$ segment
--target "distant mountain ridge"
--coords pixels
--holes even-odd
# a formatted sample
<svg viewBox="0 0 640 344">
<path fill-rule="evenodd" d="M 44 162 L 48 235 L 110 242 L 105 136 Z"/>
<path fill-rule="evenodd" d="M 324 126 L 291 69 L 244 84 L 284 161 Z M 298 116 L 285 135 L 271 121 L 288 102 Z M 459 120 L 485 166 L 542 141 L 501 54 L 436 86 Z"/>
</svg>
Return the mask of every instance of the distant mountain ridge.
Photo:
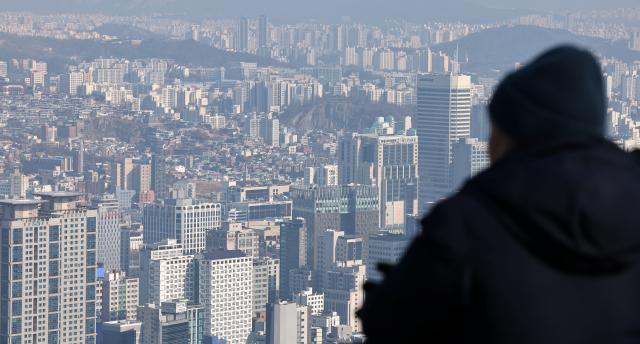
<svg viewBox="0 0 640 344">
<path fill-rule="evenodd" d="M 99 12 L 118 15 L 171 14 L 195 19 L 216 18 L 232 18 L 242 16 L 256 16 L 264 13 L 274 20 L 291 22 L 303 20 L 339 21 L 346 17 L 365 22 L 382 22 L 387 19 L 401 19 L 419 22 L 435 20 L 450 21 L 463 20 L 469 22 L 487 22 L 511 18 L 525 12 L 518 10 L 489 8 L 467 0 L 434 1 L 426 0 L 325 0 L 321 1 L 299 0 L 54 0 L 4 0 L 0 10 L 24 10 L 40 12 Z"/>
<path fill-rule="evenodd" d="M 133 59 L 152 58 L 172 59 L 181 64 L 209 67 L 223 66 L 235 61 L 256 62 L 263 64 L 276 65 L 281 64 L 270 60 L 263 60 L 254 55 L 242 53 L 235 53 L 222 50 L 197 42 L 188 40 L 154 39 L 147 39 L 138 44 L 133 44 L 127 40 L 106 41 L 84 40 L 60 40 L 47 38 L 19 36 L 8 34 L 0 34 L 0 54 L 4 59 L 11 58 L 33 58 L 43 60 L 49 63 L 51 71 L 60 73 L 65 71 L 66 64 L 76 61 L 89 60 L 100 57 L 113 57 Z"/>
<path fill-rule="evenodd" d="M 612 42 L 604 39 L 576 35 L 564 30 L 551 29 L 529 26 L 506 26 L 498 28 L 486 30 L 475 33 L 456 41 L 437 45 L 433 49 L 447 52 L 452 57 L 458 48 L 459 58 L 462 64 L 463 72 L 468 72 L 480 74 L 491 74 L 493 69 L 498 74 L 513 69 L 516 63 L 525 63 L 543 51 L 559 44 L 570 44 L 586 48 L 597 54 L 605 56 L 614 56 L 629 62 L 640 59 L 640 52 L 630 51 L 625 41 Z M 469 62 L 465 63 L 468 57 Z"/>
</svg>

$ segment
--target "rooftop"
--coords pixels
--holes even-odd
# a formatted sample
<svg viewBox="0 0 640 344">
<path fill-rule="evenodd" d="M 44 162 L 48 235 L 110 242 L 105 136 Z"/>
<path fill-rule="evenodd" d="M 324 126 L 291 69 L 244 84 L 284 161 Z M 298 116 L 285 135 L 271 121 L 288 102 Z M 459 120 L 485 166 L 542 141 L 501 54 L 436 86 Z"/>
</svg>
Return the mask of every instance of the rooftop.
<svg viewBox="0 0 640 344">
<path fill-rule="evenodd" d="M 36 193 L 32 194 L 35 196 L 39 196 L 48 198 L 73 197 L 79 197 L 84 195 L 83 193 L 75 192 L 60 191 L 56 191 L 54 192 L 44 192 Z"/>
<path fill-rule="evenodd" d="M 27 199 L 4 199 L 0 200 L 0 205 L 20 206 L 21 205 L 38 205 L 44 202 L 44 201 L 39 200 Z"/>
<path fill-rule="evenodd" d="M 216 250 L 212 251 L 206 251 L 203 255 L 205 259 L 210 260 L 219 260 L 224 259 L 241 258 L 246 257 L 246 256 L 242 251 L 236 250 L 226 251 L 228 250 Z"/>
</svg>

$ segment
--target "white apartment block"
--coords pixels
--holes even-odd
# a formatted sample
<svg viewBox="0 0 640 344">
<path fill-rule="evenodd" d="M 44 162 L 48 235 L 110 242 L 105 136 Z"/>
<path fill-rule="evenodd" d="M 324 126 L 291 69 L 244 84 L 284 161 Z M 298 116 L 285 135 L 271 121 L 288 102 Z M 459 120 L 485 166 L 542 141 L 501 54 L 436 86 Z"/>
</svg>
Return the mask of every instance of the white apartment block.
<svg viewBox="0 0 640 344">
<path fill-rule="evenodd" d="M 241 251 L 212 251 L 199 255 L 199 302 L 205 309 L 205 335 L 214 336 L 231 344 L 244 344 L 252 329 L 252 323 L 253 307 L 252 303 L 253 291 L 253 265 L 251 257 L 246 257 Z"/>
<path fill-rule="evenodd" d="M 253 310 L 254 314 L 265 311 L 267 303 L 270 301 L 270 295 L 274 299 L 276 298 L 279 287 L 280 265 L 280 259 L 265 257 L 263 258 L 253 260 Z"/>
<path fill-rule="evenodd" d="M 94 344 L 96 339 L 96 251 L 96 211 L 76 206 L 80 194 L 63 192 L 37 194 L 42 200 L 0 200 L 1 213 L 0 218 L 0 274 L 4 276 L 0 282 L 0 288 L 7 296 L 0 299 L 0 342 L 21 344 L 34 343 L 51 343 Z"/>
<path fill-rule="evenodd" d="M 174 240 L 167 240 L 159 244 L 147 245 L 140 251 L 140 304 L 152 303 L 158 305 L 162 302 L 177 299 L 193 299 L 194 291 L 194 266 L 193 255 L 184 255 L 182 246 Z"/>
<path fill-rule="evenodd" d="M 122 320 L 136 320 L 137 314 L 137 309 L 139 301 L 139 278 L 127 278 L 124 272 L 109 272 L 106 277 L 102 288 L 102 305 L 101 318 L 103 322 Z"/>
<path fill-rule="evenodd" d="M 314 293 L 313 288 L 308 288 L 296 294 L 295 293 L 293 301 L 300 305 L 307 306 L 311 308 L 312 315 L 321 315 L 324 311 L 324 293 Z"/>
</svg>

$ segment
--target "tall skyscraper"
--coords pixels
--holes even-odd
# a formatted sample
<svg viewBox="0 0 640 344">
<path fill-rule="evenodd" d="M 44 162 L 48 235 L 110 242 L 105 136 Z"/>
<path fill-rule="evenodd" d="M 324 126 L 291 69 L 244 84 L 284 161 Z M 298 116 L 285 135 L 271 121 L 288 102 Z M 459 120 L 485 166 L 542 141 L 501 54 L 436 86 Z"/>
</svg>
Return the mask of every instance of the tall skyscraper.
<svg viewBox="0 0 640 344">
<path fill-rule="evenodd" d="M 217 203 L 197 203 L 191 199 L 167 199 L 146 206 L 144 209 L 144 216 L 143 220 L 144 228 L 144 240 L 145 244 L 151 244 L 160 242 L 166 239 L 176 239 L 178 244 L 181 244 L 185 254 L 194 254 L 203 251 L 206 245 L 207 232 L 221 228 L 221 206 Z"/>
<path fill-rule="evenodd" d="M 471 82 L 469 76 L 450 74 L 441 75 L 431 74 L 419 74 L 418 79 L 418 97 L 417 114 L 415 120 L 420 150 L 419 169 L 420 173 L 419 194 L 419 202 L 423 211 L 427 209 L 431 203 L 436 202 L 445 197 L 452 191 L 452 184 L 451 165 L 453 157 L 453 144 L 462 138 L 466 138 L 470 136 Z"/>
<path fill-rule="evenodd" d="M 292 291 L 290 285 L 290 279 L 289 274 L 294 270 L 307 267 L 307 259 L 309 258 L 308 247 L 308 235 L 306 221 L 302 218 L 296 218 L 282 224 L 280 228 L 280 297 L 286 299 L 290 299 L 292 295 Z"/>
<path fill-rule="evenodd" d="M 248 49 L 248 20 L 246 17 L 242 17 L 239 21 L 238 25 L 236 41 L 236 51 L 241 52 L 246 52 Z"/>
<path fill-rule="evenodd" d="M 121 215 L 118 202 L 114 195 L 104 195 L 93 203 L 97 213 L 97 262 L 103 265 L 106 271 L 110 271 L 114 270 L 118 271 L 122 270 L 120 250 L 121 238 L 121 232 L 120 221 Z"/>
<path fill-rule="evenodd" d="M 273 147 L 280 147 L 280 124 L 279 119 L 271 114 L 261 119 L 260 124 L 260 136 L 264 139 L 265 143 Z"/>
<path fill-rule="evenodd" d="M 411 135 L 381 135 L 374 133 L 369 134 L 356 134 L 346 135 L 341 138 L 338 152 L 340 168 L 341 179 L 344 184 L 355 183 L 367 185 L 376 185 L 378 192 L 380 205 L 378 214 L 380 227 L 389 230 L 403 231 L 407 215 L 415 215 L 418 211 L 417 193 L 418 189 L 418 137 Z"/>
<path fill-rule="evenodd" d="M 96 343 L 96 211 L 75 206 L 81 194 L 65 192 L 37 194 L 42 200 L 0 200 L 1 215 L 0 266 L 0 289 L 3 295 L 0 299 L 0 343 L 25 343 L 30 342 L 47 343 Z"/>
<path fill-rule="evenodd" d="M 261 15 L 258 19 L 258 31 L 257 36 L 258 42 L 258 48 L 264 48 L 268 46 L 268 34 L 269 36 L 268 27 L 268 19 L 265 15 Z"/>
<path fill-rule="evenodd" d="M 121 163 L 117 165 L 120 168 L 118 185 L 120 189 L 125 190 L 133 190 L 134 182 L 134 166 L 132 158 L 125 158 Z"/>
<path fill-rule="evenodd" d="M 167 170 L 166 163 L 163 157 L 156 154 L 152 155 L 151 168 L 151 189 L 155 192 L 156 198 L 161 199 L 165 198 L 167 195 L 167 187 L 166 178 Z"/>
<path fill-rule="evenodd" d="M 151 190 L 152 184 L 152 174 L 151 172 L 152 168 L 150 164 L 141 163 L 135 167 L 134 172 L 133 179 L 133 183 L 132 187 L 137 193 L 139 195 L 146 193 Z"/>
<path fill-rule="evenodd" d="M 253 307 L 252 303 L 253 283 L 253 272 L 252 257 L 246 257 L 241 251 L 208 251 L 199 255 L 198 260 L 199 274 L 199 301 L 205 310 L 205 336 L 214 337 L 229 344 L 245 344 L 252 328 Z"/>
<path fill-rule="evenodd" d="M 311 251 L 309 255 L 307 266 L 317 269 L 317 246 L 321 233 L 327 229 L 343 229 L 347 235 L 361 235 L 365 237 L 379 230 L 378 216 L 378 198 L 377 187 L 372 185 L 324 186 L 310 186 L 292 187 L 290 192 L 293 203 L 293 216 L 304 218 L 306 222 L 308 232 L 307 236 L 310 244 Z"/>
<path fill-rule="evenodd" d="M 84 140 L 80 140 L 78 149 L 77 153 L 76 172 L 80 174 L 84 173 Z"/>
</svg>

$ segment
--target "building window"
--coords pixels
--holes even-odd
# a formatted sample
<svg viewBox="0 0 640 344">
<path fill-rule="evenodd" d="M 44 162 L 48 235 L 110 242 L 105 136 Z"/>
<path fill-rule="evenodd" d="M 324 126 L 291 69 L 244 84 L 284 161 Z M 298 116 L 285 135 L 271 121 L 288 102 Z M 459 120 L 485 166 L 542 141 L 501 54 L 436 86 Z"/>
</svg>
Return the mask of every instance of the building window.
<svg viewBox="0 0 640 344">
<path fill-rule="evenodd" d="M 86 282 L 90 283 L 95 282 L 96 278 L 96 272 L 95 268 L 87 268 L 86 271 Z"/>
<path fill-rule="evenodd" d="M 18 334 L 21 333 L 21 327 L 22 329 L 21 322 L 21 318 L 12 318 L 11 321 L 11 329 L 12 333 Z"/>
<path fill-rule="evenodd" d="M 59 292 L 59 284 L 58 279 L 50 279 L 49 282 L 49 293 L 51 294 L 55 294 Z"/>
<path fill-rule="evenodd" d="M 49 314 L 48 316 L 49 330 L 57 329 L 59 327 L 58 318 L 58 314 L 56 313 L 52 314 Z"/>
<path fill-rule="evenodd" d="M 18 244 L 16 245 L 22 244 L 23 240 L 23 230 L 20 228 L 16 228 L 18 229 L 13 229 L 13 244 Z"/>
<path fill-rule="evenodd" d="M 58 276 L 59 274 L 59 262 L 57 261 L 50 261 L 49 264 L 49 275 L 52 277 Z"/>
<path fill-rule="evenodd" d="M 49 332 L 48 335 L 48 344 L 58 344 L 58 333 L 56 332 Z"/>
<path fill-rule="evenodd" d="M 22 247 L 13 247 L 12 252 L 12 261 L 15 262 L 22 262 Z"/>
<path fill-rule="evenodd" d="M 55 312 L 59 311 L 59 302 L 58 296 L 50 296 L 48 301 L 49 305 L 49 311 L 51 312 Z"/>
<path fill-rule="evenodd" d="M 87 249 L 90 250 L 95 249 L 96 247 L 96 238 L 95 234 L 88 234 L 87 237 Z"/>
<path fill-rule="evenodd" d="M 12 302 L 12 316 L 21 316 L 22 314 L 22 305 L 21 300 L 15 300 L 13 301 Z"/>
<path fill-rule="evenodd" d="M 95 303 L 93 302 L 87 302 L 86 305 L 86 312 L 85 316 L 88 317 L 94 317 L 95 315 Z"/>
<path fill-rule="evenodd" d="M 12 279 L 15 280 L 21 280 L 22 278 L 22 264 L 13 264 L 12 267 Z"/>
<path fill-rule="evenodd" d="M 49 245 L 49 258 L 52 259 L 59 258 L 59 244 L 55 243 Z"/>
<path fill-rule="evenodd" d="M 12 285 L 12 297 L 17 298 L 22 296 L 22 282 L 13 282 Z"/>
<path fill-rule="evenodd" d="M 90 266 L 95 265 L 96 265 L 96 252 L 94 251 L 87 251 L 87 253 L 86 264 Z"/>
<path fill-rule="evenodd" d="M 88 217 L 87 220 L 87 232 L 90 233 L 95 233 L 96 231 L 96 218 L 94 217 Z"/>
<path fill-rule="evenodd" d="M 56 225 L 54 226 L 50 226 L 49 231 L 49 241 L 59 241 L 60 233 L 60 226 Z"/>
</svg>

